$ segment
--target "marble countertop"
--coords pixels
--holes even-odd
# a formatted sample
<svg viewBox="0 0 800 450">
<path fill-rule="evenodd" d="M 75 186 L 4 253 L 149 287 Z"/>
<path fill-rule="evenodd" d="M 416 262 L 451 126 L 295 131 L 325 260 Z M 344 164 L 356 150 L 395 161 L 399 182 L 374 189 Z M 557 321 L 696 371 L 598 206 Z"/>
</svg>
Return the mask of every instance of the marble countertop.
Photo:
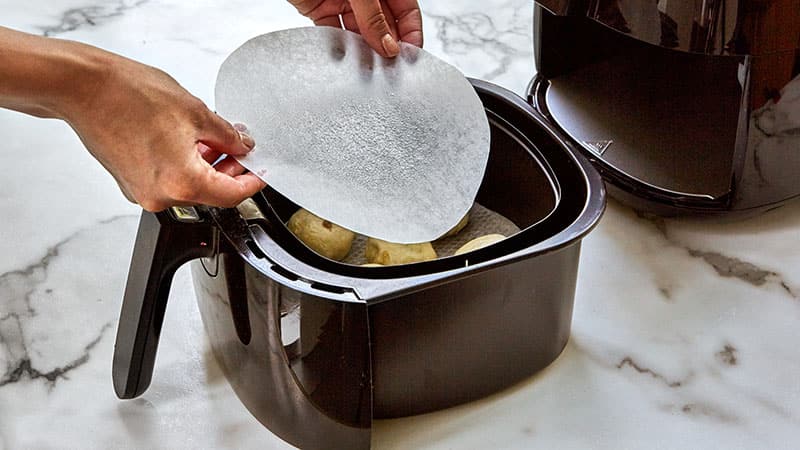
<svg viewBox="0 0 800 450">
<path fill-rule="evenodd" d="M 373 435 L 375 449 L 524 448 L 558 449 L 697 448 L 796 449 L 800 426 L 800 208 L 797 202 L 748 221 L 729 223 L 647 219 L 612 201 L 598 228 L 584 240 L 570 343 L 557 361 L 541 373 L 485 400 L 422 416 L 376 422 Z M 110 369 L 116 323 L 137 224 L 138 209 L 124 200 L 112 178 L 92 159 L 66 124 L 0 110 L 0 165 L 5 168 L 0 196 L 0 366 L 0 449 L 221 448 L 286 448 L 290 447 L 259 424 L 238 401 L 211 355 L 196 306 L 188 270 L 180 269 L 174 282 L 152 385 L 143 397 L 132 401 L 117 401 L 112 388 Z M 162 68 L 210 105 L 216 70 L 229 52 L 255 34 L 309 23 L 282 0 L 179 1 L 175 0 L 61 0 L 3 2 L 0 24 L 21 30 L 88 42 Z M 466 75 L 485 79 L 521 93 L 533 73 L 530 0 L 424 1 L 426 48 L 462 69 Z"/>
</svg>

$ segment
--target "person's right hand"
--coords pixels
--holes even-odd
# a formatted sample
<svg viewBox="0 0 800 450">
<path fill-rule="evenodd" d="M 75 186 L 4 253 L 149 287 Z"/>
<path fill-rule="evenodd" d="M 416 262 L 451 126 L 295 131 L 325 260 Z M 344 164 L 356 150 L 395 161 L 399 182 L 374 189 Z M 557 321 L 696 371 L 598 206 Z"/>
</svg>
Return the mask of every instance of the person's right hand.
<svg viewBox="0 0 800 450">
<path fill-rule="evenodd" d="M 252 173 L 242 174 L 246 170 L 231 157 L 214 166 L 210 165 L 223 154 L 239 156 L 247 154 L 254 146 L 253 139 L 243 133 L 244 127 L 237 129 L 211 111 L 198 99 L 190 94 L 168 75 L 159 70 L 116 55 L 103 54 L 105 70 L 83 100 L 75 101 L 64 107 L 64 118 L 78 134 L 89 151 L 115 178 L 126 197 L 149 211 L 158 211 L 174 205 L 201 204 L 225 207 L 231 207 L 262 189 L 266 185 Z"/>
<path fill-rule="evenodd" d="M 302 14 L 312 19 L 316 25 L 339 27 L 343 25 L 345 29 L 361 34 L 370 46 L 384 57 L 396 57 L 400 51 L 397 39 L 419 47 L 423 46 L 423 36 L 422 17 L 417 0 L 288 0 Z"/>
</svg>

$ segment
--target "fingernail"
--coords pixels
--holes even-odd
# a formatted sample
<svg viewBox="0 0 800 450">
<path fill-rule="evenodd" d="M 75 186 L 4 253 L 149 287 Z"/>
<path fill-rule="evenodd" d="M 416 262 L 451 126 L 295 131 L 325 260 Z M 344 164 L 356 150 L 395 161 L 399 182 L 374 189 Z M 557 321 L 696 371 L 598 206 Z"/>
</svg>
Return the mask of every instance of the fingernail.
<svg viewBox="0 0 800 450">
<path fill-rule="evenodd" d="M 241 123 L 236 123 L 233 125 L 236 130 L 240 132 L 246 132 L 247 130 L 247 126 Z"/>
<path fill-rule="evenodd" d="M 239 133 L 243 144 L 251 151 L 252 151 L 255 145 L 255 142 L 253 138 L 248 134 L 244 132 L 240 131 Z"/>
<path fill-rule="evenodd" d="M 383 36 L 381 40 L 382 46 L 385 52 L 391 57 L 393 57 L 400 53 L 400 49 L 399 45 L 391 35 L 387 33 Z"/>
</svg>

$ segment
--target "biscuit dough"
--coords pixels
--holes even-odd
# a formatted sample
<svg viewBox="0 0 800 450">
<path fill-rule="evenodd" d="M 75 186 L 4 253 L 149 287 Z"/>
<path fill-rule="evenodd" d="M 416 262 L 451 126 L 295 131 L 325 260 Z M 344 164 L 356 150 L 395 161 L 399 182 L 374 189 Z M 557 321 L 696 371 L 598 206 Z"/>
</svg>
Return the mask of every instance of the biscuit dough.
<svg viewBox="0 0 800 450">
<path fill-rule="evenodd" d="M 505 239 L 506 237 L 500 234 L 489 234 L 474 239 L 468 242 L 458 249 L 453 255 L 459 255 L 483 248 Z"/>
<path fill-rule="evenodd" d="M 402 244 L 392 243 L 370 237 L 367 241 L 365 250 L 366 258 L 369 263 L 387 265 L 393 265 L 406 264 L 425 261 L 432 260 L 437 258 L 437 254 L 429 242 L 416 244 Z"/>
<path fill-rule="evenodd" d="M 310 248 L 321 255 L 334 260 L 341 261 L 348 255 L 355 237 L 355 233 L 317 216 L 304 209 L 300 209 L 292 215 L 287 224 L 287 228 L 299 239 Z"/>
</svg>

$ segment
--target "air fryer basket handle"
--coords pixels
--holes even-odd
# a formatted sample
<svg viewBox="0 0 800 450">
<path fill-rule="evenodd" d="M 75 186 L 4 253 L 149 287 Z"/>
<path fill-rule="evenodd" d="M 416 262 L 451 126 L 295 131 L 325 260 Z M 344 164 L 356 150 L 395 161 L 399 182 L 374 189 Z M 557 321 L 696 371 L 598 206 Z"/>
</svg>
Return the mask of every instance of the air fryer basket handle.
<svg viewBox="0 0 800 450">
<path fill-rule="evenodd" d="M 142 211 L 121 311 L 114 351 L 112 373 L 114 389 L 120 399 L 134 398 L 142 394 L 150 384 L 164 314 L 174 273 L 182 264 L 196 258 L 214 256 L 218 235 L 216 227 L 198 217 L 181 221 L 168 212 L 153 213 Z"/>
</svg>

